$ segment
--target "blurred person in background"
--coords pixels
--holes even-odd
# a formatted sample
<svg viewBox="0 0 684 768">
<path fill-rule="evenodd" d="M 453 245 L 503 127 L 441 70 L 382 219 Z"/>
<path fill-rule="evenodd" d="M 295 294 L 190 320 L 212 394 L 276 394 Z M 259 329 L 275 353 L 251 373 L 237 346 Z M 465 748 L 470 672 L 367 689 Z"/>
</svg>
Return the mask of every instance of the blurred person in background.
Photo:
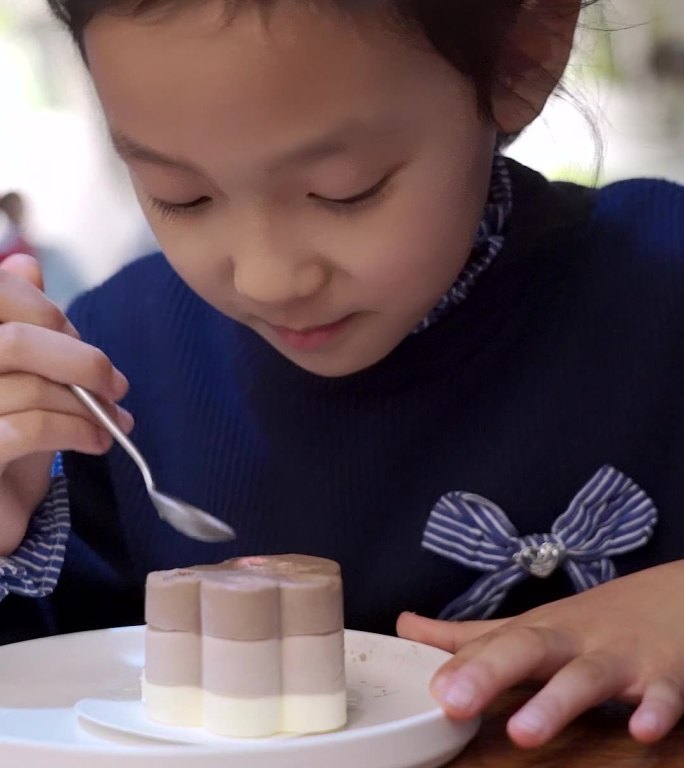
<svg viewBox="0 0 684 768">
<path fill-rule="evenodd" d="M 13 191 L 5 194 L 0 198 L 0 262 L 15 252 L 20 252 L 37 255 L 34 248 L 30 245 L 25 233 L 25 203 L 23 197 L 17 192 Z"/>
<path fill-rule="evenodd" d="M 23 195 L 15 191 L 11 191 L 0 197 L 0 262 L 15 253 L 24 253 L 34 256 L 40 263 L 43 271 L 46 295 L 61 308 L 65 308 L 71 299 L 85 288 L 85 284 L 67 254 L 60 248 L 53 245 L 40 242 L 28 232 L 27 221 L 27 201 Z"/>
</svg>

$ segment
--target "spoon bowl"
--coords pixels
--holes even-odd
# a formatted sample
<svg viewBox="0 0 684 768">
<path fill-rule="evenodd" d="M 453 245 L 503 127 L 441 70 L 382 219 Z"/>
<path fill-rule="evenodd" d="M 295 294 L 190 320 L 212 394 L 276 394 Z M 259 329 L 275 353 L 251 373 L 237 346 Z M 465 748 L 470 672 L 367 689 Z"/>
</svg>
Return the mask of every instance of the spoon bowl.
<svg viewBox="0 0 684 768">
<path fill-rule="evenodd" d="M 190 538 L 206 542 L 219 542 L 233 540 L 236 534 L 229 525 L 195 506 L 159 491 L 154 484 L 150 469 L 140 452 L 91 393 L 77 385 L 70 385 L 71 390 L 131 457 L 141 471 L 150 498 L 160 518 L 181 533 Z"/>
<path fill-rule="evenodd" d="M 218 542 L 231 540 L 235 538 L 235 533 L 231 527 L 204 511 L 188 503 L 163 493 L 153 487 L 148 489 L 150 498 L 158 513 L 159 517 L 181 533 L 191 538 L 207 542 Z"/>
</svg>

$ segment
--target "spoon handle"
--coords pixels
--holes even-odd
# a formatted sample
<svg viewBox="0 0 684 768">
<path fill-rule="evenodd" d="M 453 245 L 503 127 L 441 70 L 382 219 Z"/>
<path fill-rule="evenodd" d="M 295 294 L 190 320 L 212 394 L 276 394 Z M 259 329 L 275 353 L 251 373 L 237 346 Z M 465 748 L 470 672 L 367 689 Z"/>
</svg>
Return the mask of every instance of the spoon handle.
<svg viewBox="0 0 684 768">
<path fill-rule="evenodd" d="M 141 472 L 148 491 L 154 490 L 154 484 L 150 470 L 142 455 L 94 396 L 86 390 L 77 385 L 70 385 L 70 389 L 76 396 L 100 422 L 130 456 L 139 468 Z"/>
</svg>

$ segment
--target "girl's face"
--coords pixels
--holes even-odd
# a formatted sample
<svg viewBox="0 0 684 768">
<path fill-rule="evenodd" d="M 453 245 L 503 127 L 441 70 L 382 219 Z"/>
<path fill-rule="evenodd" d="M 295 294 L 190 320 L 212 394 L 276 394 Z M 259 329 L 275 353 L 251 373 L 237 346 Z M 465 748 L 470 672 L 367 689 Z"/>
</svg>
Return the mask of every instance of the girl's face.
<svg viewBox="0 0 684 768">
<path fill-rule="evenodd" d="M 474 86 L 424 43 L 392 26 L 376 11 L 350 18 L 321 3 L 281 0 L 265 12 L 259 3 L 249 3 L 226 20 L 224 0 L 208 0 L 155 16 L 135 18 L 101 14 L 86 29 L 86 50 L 91 70 L 117 149 L 127 164 L 143 209 L 169 261 L 185 281 L 212 306 L 253 329 L 294 363 L 321 376 L 339 376 L 356 372 L 382 359 L 413 330 L 457 277 L 469 255 L 486 199 L 496 130 L 478 114 Z"/>
</svg>

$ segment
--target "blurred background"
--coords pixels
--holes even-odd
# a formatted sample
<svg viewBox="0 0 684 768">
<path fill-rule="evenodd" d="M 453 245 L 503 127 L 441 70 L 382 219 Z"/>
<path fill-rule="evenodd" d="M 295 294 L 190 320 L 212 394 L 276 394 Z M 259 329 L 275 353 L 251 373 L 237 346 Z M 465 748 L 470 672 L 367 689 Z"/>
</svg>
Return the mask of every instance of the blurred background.
<svg viewBox="0 0 684 768">
<path fill-rule="evenodd" d="M 48 294 L 63 307 L 78 291 L 102 281 L 124 263 L 154 249 L 154 242 L 139 212 L 125 170 L 110 149 L 94 96 L 74 48 L 47 12 L 45 0 L 0 0 L 0 257 L 10 239 L 23 238 L 24 248 L 33 249 L 45 267 Z M 565 82 L 570 96 L 556 97 L 541 117 L 507 152 L 550 177 L 600 184 L 631 176 L 656 176 L 684 182 L 684 0 L 605 0 L 585 14 L 579 43 Z M 596 142 L 596 128 L 602 141 Z"/>
</svg>

